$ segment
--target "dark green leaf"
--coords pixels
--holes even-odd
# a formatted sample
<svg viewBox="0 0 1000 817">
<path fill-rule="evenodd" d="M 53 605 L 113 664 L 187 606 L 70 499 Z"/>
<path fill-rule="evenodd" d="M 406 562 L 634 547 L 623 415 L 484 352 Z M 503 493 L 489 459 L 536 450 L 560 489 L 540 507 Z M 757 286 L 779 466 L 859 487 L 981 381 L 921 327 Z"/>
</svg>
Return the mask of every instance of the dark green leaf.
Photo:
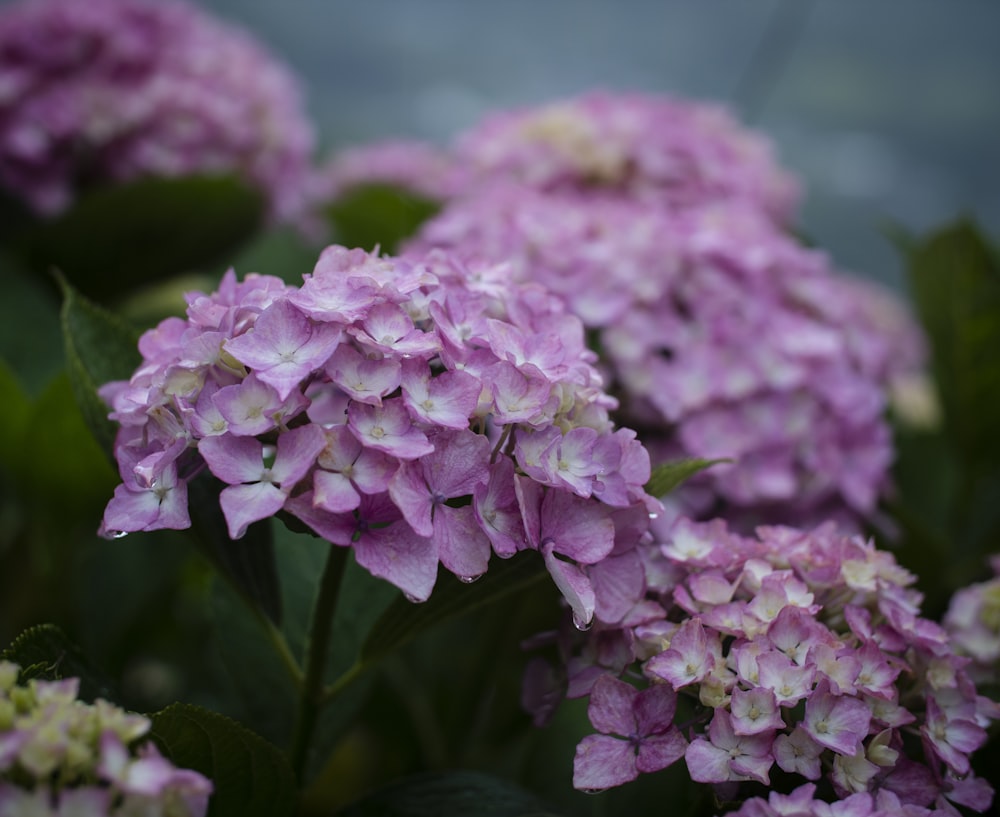
<svg viewBox="0 0 1000 817">
<path fill-rule="evenodd" d="M 261 611 L 275 623 L 280 624 L 282 617 L 282 604 L 271 524 L 268 519 L 251 525 L 242 539 L 235 541 L 230 539 L 219 499 L 223 484 L 208 473 L 203 473 L 188 484 L 189 510 L 192 523 L 191 531 L 198 549 L 225 579 L 230 582 L 245 601 Z"/>
<path fill-rule="evenodd" d="M 361 247 L 371 251 L 377 244 L 382 252 L 391 254 L 396 252 L 401 242 L 414 234 L 423 222 L 435 215 L 439 208 L 438 204 L 398 188 L 386 185 L 367 185 L 354 188 L 328 207 L 327 214 L 334 229 L 336 242 L 351 247 Z"/>
<path fill-rule="evenodd" d="M 556 817 L 537 797 L 511 783 L 475 771 L 451 771 L 422 774 L 402 780 L 370 795 L 356 803 L 336 813 L 336 817 Z"/>
<path fill-rule="evenodd" d="M 0 426 L 0 466 L 15 470 L 25 454 L 21 443 L 23 428 L 28 418 L 31 404 L 21 385 L 4 360 L 0 358 L 0 402 L 4 407 L 4 418 Z"/>
<path fill-rule="evenodd" d="M 108 418 L 109 409 L 97 393 L 99 387 L 111 381 L 128 379 L 142 360 L 137 345 L 138 333 L 111 313 L 85 299 L 67 283 L 62 281 L 64 299 L 61 315 L 62 329 L 70 383 L 86 424 L 105 452 L 110 456 L 113 448 L 116 427 Z"/>
<path fill-rule="evenodd" d="M 975 476 L 996 471 L 1000 464 L 1000 437 L 995 430 L 995 409 L 1000 403 L 1000 300 L 1000 270 L 994 250 L 970 223 L 959 222 L 912 246 L 909 253 L 909 276 L 919 314 L 931 340 L 933 369 L 943 407 L 946 430 L 967 469 Z"/>
<path fill-rule="evenodd" d="M 296 792 L 294 778 L 283 753 L 274 746 L 233 720 L 206 709 L 186 704 L 174 704 L 152 716 L 153 725 L 151 735 L 166 757 L 179 767 L 196 770 L 212 780 L 214 788 L 208 811 L 209 817 L 279 817 L 293 814 L 296 804 Z"/>
<path fill-rule="evenodd" d="M 214 646 L 225 672 L 224 682 L 225 712 L 250 726 L 266 739 L 278 745 L 287 745 L 294 722 L 299 686 L 282 658 L 278 640 L 284 635 L 265 619 L 249 614 L 245 603 L 228 583 L 217 580 L 212 584 L 210 601 Z"/>
<path fill-rule="evenodd" d="M 112 494 L 119 476 L 89 431 L 66 373 L 61 373 L 32 405 L 20 439 L 24 454 L 20 471 L 23 487 L 30 490 L 41 511 L 57 502 L 60 512 L 57 517 L 60 521 L 81 523 L 89 532 L 97 529 L 103 506 Z"/>
<path fill-rule="evenodd" d="M 648 494 L 657 498 L 665 496 L 675 489 L 686 480 L 701 471 L 715 464 L 732 461 L 725 459 L 703 459 L 693 458 L 664 463 L 654 468 L 649 481 L 645 487 Z"/>
<path fill-rule="evenodd" d="M 29 395 L 37 394 L 63 366 L 63 352 L 59 324 L 59 307 L 46 288 L 49 284 L 39 280 L 5 255 L 0 255 L 0 278 L 4 286 L 4 296 L 0 301 L 0 354 Z"/>
<path fill-rule="evenodd" d="M 306 241 L 298 232 L 290 229 L 268 231 L 260 235 L 240 252 L 233 262 L 233 266 L 241 278 L 245 273 L 266 271 L 281 278 L 288 283 L 297 286 L 302 285 L 303 275 L 312 271 L 319 255 L 319 249 Z"/>
<path fill-rule="evenodd" d="M 80 698 L 90 702 L 99 697 L 110 699 L 108 683 L 95 672 L 75 644 L 56 625 L 42 624 L 30 628 L 17 637 L 9 647 L 0 654 L 0 660 L 12 661 L 20 666 L 22 680 L 33 678 L 52 680 L 75 677 L 80 679 Z"/>
<path fill-rule="evenodd" d="M 449 575 L 442 574 L 430 599 L 420 604 L 415 604 L 400 596 L 375 623 L 362 646 L 361 657 L 364 662 L 373 662 L 390 653 L 429 628 L 515 594 L 532 585 L 547 575 L 542 560 L 534 553 L 526 551 L 509 559 L 495 561 L 485 575 L 474 584 L 468 586 Z"/>
<path fill-rule="evenodd" d="M 194 176 L 178 178 L 149 178 L 123 185 L 99 188 L 81 196 L 70 210 L 54 220 L 35 220 L 9 230 L 8 245 L 37 274 L 46 274 L 53 268 L 61 270 L 77 288 L 99 301 L 116 300 L 126 293 L 169 275 L 228 264 L 235 253 L 261 226 L 264 210 L 263 197 L 235 178 Z"/>
</svg>

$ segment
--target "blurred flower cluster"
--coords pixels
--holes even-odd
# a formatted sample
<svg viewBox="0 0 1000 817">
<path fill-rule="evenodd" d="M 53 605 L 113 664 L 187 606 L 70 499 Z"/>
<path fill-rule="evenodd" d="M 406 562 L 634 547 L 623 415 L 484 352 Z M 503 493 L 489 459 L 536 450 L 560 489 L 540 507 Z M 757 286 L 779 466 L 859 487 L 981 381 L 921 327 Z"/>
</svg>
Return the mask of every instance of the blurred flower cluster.
<svg viewBox="0 0 1000 817">
<path fill-rule="evenodd" d="M 837 273 L 824 253 L 804 247 L 786 228 L 795 213 L 796 185 L 775 163 L 764 137 L 743 129 L 720 108 L 649 95 L 593 93 L 568 102 L 496 115 L 456 138 L 449 169 L 443 153 L 435 154 L 431 185 L 415 185 L 398 169 L 399 143 L 346 153 L 334 167 L 342 187 L 364 180 L 401 184 L 445 200 L 443 212 L 425 224 L 405 249 L 420 253 L 440 246 L 467 259 L 510 263 L 518 279 L 540 282 L 562 297 L 591 331 L 612 391 L 621 399 L 620 421 L 637 429 L 656 458 L 696 456 L 734 460 L 703 475 L 684 494 L 680 510 L 705 518 L 721 513 L 747 529 L 760 522 L 815 524 L 833 515 L 854 528 L 870 517 L 887 489 L 892 452 L 885 415 L 887 394 L 896 382 L 911 380 L 922 364 L 922 339 L 904 307 L 880 287 Z M 410 147 L 412 156 L 430 156 L 430 148 Z M 413 171 L 431 166 L 424 157 Z"/>
<path fill-rule="evenodd" d="M 0 660 L 0 814 L 8 816 L 69 817 L 73 815 L 143 815 L 153 817 L 204 817 L 213 784 L 198 772 L 174 767 L 147 738 L 151 723 L 147 718 L 126 712 L 100 699 L 91 705 L 78 700 L 79 678 L 69 678 L 59 681 L 32 680 L 24 684 L 18 682 L 20 666 Z"/>
<path fill-rule="evenodd" d="M 972 660 L 966 671 L 977 683 L 995 685 L 1000 683 L 1000 555 L 994 555 L 991 560 L 993 577 L 987 581 L 975 583 L 957 591 L 951 599 L 943 623 L 956 652 Z"/>
<path fill-rule="evenodd" d="M 24 0 L 5 9 L 0 17 L 0 185 L 42 216 L 65 212 L 84 189 L 146 177 L 173 177 L 191 174 L 234 173 L 266 195 L 272 217 L 282 221 L 300 219 L 307 202 L 307 182 L 314 144 L 313 126 L 304 114 L 297 78 L 247 33 L 206 15 L 190 5 L 169 0 L 87 0 Z"/>
</svg>

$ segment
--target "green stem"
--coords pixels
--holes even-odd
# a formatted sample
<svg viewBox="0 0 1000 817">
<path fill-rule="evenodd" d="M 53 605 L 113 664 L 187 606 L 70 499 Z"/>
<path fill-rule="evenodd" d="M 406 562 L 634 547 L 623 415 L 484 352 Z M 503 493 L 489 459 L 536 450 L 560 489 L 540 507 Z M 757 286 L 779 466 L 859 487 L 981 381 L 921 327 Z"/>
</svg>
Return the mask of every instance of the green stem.
<svg viewBox="0 0 1000 817">
<path fill-rule="evenodd" d="M 333 622 L 343 576 L 348 560 L 349 548 L 331 544 L 321 581 L 310 628 L 305 667 L 305 674 L 301 688 L 296 722 L 291 745 L 291 766 L 301 784 L 304 780 L 309 748 L 323 701 L 323 685 L 325 668 Z"/>
<path fill-rule="evenodd" d="M 260 614 L 258 617 L 267 634 L 275 650 L 279 655 L 286 670 L 298 689 L 300 690 L 304 679 L 302 669 L 299 664 L 282 632 L 267 616 Z"/>
<path fill-rule="evenodd" d="M 322 692 L 321 705 L 324 705 L 341 693 L 349 685 L 360 676 L 366 667 L 361 660 L 357 660 L 351 667 L 342 674 L 332 683 L 324 688 Z"/>
</svg>

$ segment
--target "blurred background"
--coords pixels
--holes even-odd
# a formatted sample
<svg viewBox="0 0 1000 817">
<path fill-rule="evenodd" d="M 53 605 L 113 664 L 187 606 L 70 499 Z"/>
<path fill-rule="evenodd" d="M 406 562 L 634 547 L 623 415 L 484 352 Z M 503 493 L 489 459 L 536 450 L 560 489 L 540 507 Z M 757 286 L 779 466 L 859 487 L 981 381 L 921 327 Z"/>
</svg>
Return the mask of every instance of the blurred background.
<svg viewBox="0 0 1000 817">
<path fill-rule="evenodd" d="M 838 0 L 767 0 L 702 3 L 669 0 L 503 0 L 368 0 L 362 4 L 331 0 L 197 0 L 201 5 L 252 30 L 301 74 L 324 147 L 333 148 L 388 137 L 417 137 L 443 142 L 493 109 L 542 102 L 594 88 L 650 90 L 728 103 L 742 120 L 767 133 L 776 143 L 780 161 L 803 179 L 806 193 L 802 232 L 828 250 L 841 268 L 899 286 L 900 260 L 884 233 L 890 223 L 920 231 L 969 212 L 989 231 L 1000 224 L 1000 61 L 1000 4 L 989 0 Z"/>
</svg>

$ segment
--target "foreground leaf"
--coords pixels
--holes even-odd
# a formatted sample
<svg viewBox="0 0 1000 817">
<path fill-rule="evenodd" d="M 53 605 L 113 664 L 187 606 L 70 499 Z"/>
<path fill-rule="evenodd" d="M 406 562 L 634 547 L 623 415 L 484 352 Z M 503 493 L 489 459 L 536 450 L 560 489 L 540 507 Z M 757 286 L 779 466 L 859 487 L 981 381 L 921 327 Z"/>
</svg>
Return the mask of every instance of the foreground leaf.
<svg viewBox="0 0 1000 817">
<path fill-rule="evenodd" d="M 64 300 L 61 315 L 61 323 L 69 376 L 74 395 L 89 429 L 111 460 L 116 427 L 108 417 L 109 408 L 98 395 L 98 388 L 111 381 L 128 379 L 142 361 L 138 348 L 138 333 L 114 315 L 83 297 L 66 280 L 61 280 Z"/>
<path fill-rule="evenodd" d="M 474 771 L 450 771 L 425 774 L 405 779 L 372 794 L 345 809 L 338 811 L 335 817 L 555 817 L 536 796 L 508 782 Z"/>
<path fill-rule="evenodd" d="M 677 488 L 685 481 L 696 474 L 716 464 L 731 461 L 727 459 L 707 459 L 691 458 L 664 463 L 654 468 L 649 481 L 645 487 L 646 492 L 651 496 L 659 498 L 668 494 Z"/>
<path fill-rule="evenodd" d="M 95 672 L 79 649 L 60 628 L 50 624 L 42 624 L 30 628 L 17 637 L 7 649 L 0 653 L 0 660 L 12 661 L 20 666 L 22 680 L 36 678 L 44 680 L 56 680 L 73 677 L 80 678 L 80 700 L 92 701 L 99 697 L 110 699 L 109 684 Z"/>
<path fill-rule="evenodd" d="M 209 817 L 279 817 L 294 813 L 296 797 L 294 778 L 283 753 L 274 746 L 233 720 L 201 707 L 184 704 L 174 704 L 153 715 L 151 736 L 166 757 L 179 767 L 196 770 L 212 780 L 215 789 L 209 804 Z"/>
</svg>

